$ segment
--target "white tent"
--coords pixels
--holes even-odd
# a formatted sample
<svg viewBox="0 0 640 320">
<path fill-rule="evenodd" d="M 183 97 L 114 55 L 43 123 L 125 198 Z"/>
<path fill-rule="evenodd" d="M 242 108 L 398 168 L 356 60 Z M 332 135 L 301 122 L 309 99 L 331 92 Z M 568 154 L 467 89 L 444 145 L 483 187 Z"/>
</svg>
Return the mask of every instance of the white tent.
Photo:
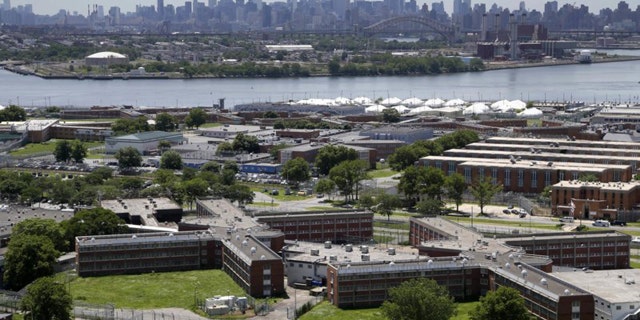
<svg viewBox="0 0 640 320">
<path fill-rule="evenodd" d="M 352 100 L 345 97 L 338 97 L 334 99 L 334 102 L 338 105 L 349 105 L 353 104 Z"/>
<path fill-rule="evenodd" d="M 402 104 L 411 107 L 415 107 L 420 106 L 424 103 L 423 102 L 421 99 L 417 98 L 413 97 L 415 98 L 409 98 L 402 101 Z"/>
<path fill-rule="evenodd" d="M 396 97 L 392 97 L 383 100 L 379 103 L 382 105 L 387 106 L 399 105 L 398 104 L 402 103 L 402 100 Z"/>
<path fill-rule="evenodd" d="M 463 111 L 463 115 L 480 114 L 482 114 L 487 112 L 491 109 L 488 106 L 483 103 L 475 103 L 470 106 L 464 109 Z"/>
<path fill-rule="evenodd" d="M 460 107 L 443 107 L 445 108 L 435 109 L 440 113 L 456 113 L 461 111 L 463 109 Z"/>
<path fill-rule="evenodd" d="M 379 113 L 383 112 L 387 108 L 381 105 L 373 105 L 366 108 L 365 109 L 365 113 Z"/>
<path fill-rule="evenodd" d="M 543 113 L 542 111 L 536 108 L 528 108 L 530 109 L 526 109 L 518 114 L 518 117 L 525 118 L 538 118 L 542 117 Z"/>
<path fill-rule="evenodd" d="M 373 102 L 370 98 L 366 97 L 356 97 L 358 98 L 354 98 L 353 101 L 354 103 L 362 105 L 372 105 L 373 103 Z"/>
<path fill-rule="evenodd" d="M 515 109 L 518 110 L 524 110 L 526 107 L 526 103 L 520 100 L 514 100 L 510 102 L 510 106 Z"/>
<path fill-rule="evenodd" d="M 434 98 L 436 99 L 431 99 L 427 100 L 424 104 L 425 106 L 434 107 L 438 107 L 442 106 L 445 102 L 445 101 L 439 98 Z"/>
<path fill-rule="evenodd" d="M 426 106 L 421 106 L 410 110 L 409 113 L 410 114 L 418 114 L 431 111 L 434 110 L 430 107 Z"/>
<path fill-rule="evenodd" d="M 403 105 L 400 105 L 396 106 L 391 107 L 396 110 L 401 114 L 409 112 L 411 109 Z"/>
<path fill-rule="evenodd" d="M 467 103 L 463 100 L 459 99 L 454 99 L 450 100 L 445 103 L 444 104 L 445 107 L 460 106 L 464 105 Z"/>
<path fill-rule="evenodd" d="M 501 101 L 497 101 L 490 105 L 491 109 L 496 110 L 502 110 L 509 107 L 510 105 L 510 101 L 508 100 L 499 100 Z"/>
<path fill-rule="evenodd" d="M 328 106 L 332 106 L 336 105 L 335 100 L 331 99 L 324 99 L 312 98 L 310 99 L 305 99 L 292 103 L 295 105 L 315 105 Z"/>
</svg>

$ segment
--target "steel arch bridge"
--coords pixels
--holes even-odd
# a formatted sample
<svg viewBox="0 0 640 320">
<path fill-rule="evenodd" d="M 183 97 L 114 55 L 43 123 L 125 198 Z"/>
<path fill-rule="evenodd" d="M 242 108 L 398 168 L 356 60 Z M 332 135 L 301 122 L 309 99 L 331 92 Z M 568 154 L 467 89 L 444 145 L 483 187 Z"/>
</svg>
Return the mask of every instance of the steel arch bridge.
<svg viewBox="0 0 640 320">
<path fill-rule="evenodd" d="M 407 26 L 409 26 L 410 31 L 417 31 L 424 30 L 424 27 L 434 32 L 439 34 L 451 42 L 455 39 L 455 30 L 453 26 L 449 26 L 427 17 L 416 15 L 409 15 L 407 16 L 399 16 L 383 20 L 363 28 L 362 30 L 365 35 L 370 36 L 381 33 L 396 32 L 401 32 L 407 30 Z"/>
</svg>

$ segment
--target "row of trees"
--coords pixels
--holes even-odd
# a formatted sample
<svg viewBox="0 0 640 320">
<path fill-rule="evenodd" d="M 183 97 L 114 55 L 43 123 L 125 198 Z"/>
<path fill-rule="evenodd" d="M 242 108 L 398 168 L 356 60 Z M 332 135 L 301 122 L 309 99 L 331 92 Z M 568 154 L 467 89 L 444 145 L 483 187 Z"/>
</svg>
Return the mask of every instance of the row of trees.
<svg viewBox="0 0 640 320">
<path fill-rule="evenodd" d="M 473 59 L 469 64 L 465 64 L 459 57 L 447 57 L 439 56 L 435 57 L 425 56 L 419 57 L 393 56 L 389 53 L 385 53 L 366 58 L 361 61 L 355 62 L 341 63 L 337 56 L 329 62 L 328 67 L 329 73 L 333 76 L 364 76 L 387 75 L 423 75 L 484 70 L 484 65 L 481 59 Z"/>
<path fill-rule="evenodd" d="M 256 153 L 260 152 L 260 146 L 257 137 L 250 135 L 246 135 L 243 133 L 238 133 L 232 142 L 223 142 L 219 144 L 216 151 L 218 154 L 227 152 L 250 153 Z"/>
<path fill-rule="evenodd" d="M 457 314 L 456 306 L 446 287 L 438 285 L 435 280 L 423 278 L 417 278 L 403 282 L 399 286 L 389 290 L 389 300 L 384 302 L 380 309 L 387 319 L 404 320 L 418 320 L 422 319 L 437 320 L 448 320 Z M 526 307 L 524 299 L 516 289 L 500 286 L 497 290 L 488 292 L 486 296 L 480 298 L 480 303 L 469 314 L 470 320 L 529 320 L 533 319 Z"/>
<path fill-rule="evenodd" d="M 476 132 L 469 130 L 461 130 L 448 134 L 446 134 L 434 140 L 421 140 L 409 145 L 403 146 L 397 149 L 393 154 L 389 156 L 388 161 L 389 165 L 396 171 L 401 171 L 410 166 L 416 164 L 419 159 L 431 155 L 441 155 L 443 151 L 455 148 L 461 148 L 471 143 L 479 141 L 479 138 Z"/>
<path fill-rule="evenodd" d="M 123 118 L 115 120 L 112 124 L 111 128 L 116 135 L 130 134 L 155 130 L 162 131 L 172 131 L 177 129 L 180 123 L 176 117 L 166 112 L 156 114 L 156 123 L 152 127 L 146 117 L 128 118 Z M 189 128 L 198 128 L 204 124 L 205 124 L 208 118 L 206 111 L 201 108 L 192 108 L 184 119 L 184 124 Z"/>
<path fill-rule="evenodd" d="M 69 141 L 71 140 L 59 140 L 56 144 L 53 154 L 57 162 L 67 162 L 72 160 L 76 163 L 82 163 L 88 153 L 88 149 L 81 141 L 77 140 Z"/>
</svg>

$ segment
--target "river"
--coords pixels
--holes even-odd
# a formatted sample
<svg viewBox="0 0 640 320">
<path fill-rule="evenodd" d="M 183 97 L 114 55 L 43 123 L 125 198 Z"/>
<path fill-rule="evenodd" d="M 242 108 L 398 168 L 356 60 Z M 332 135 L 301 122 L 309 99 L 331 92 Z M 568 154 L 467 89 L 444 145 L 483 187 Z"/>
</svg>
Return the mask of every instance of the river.
<svg viewBox="0 0 640 320">
<path fill-rule="evenodd" d="M 373 99 L 395 97 L 403 99 L 411 97 L 452 99 L 459 98 L 467 101 L 513 99 L 546 101 L 623 102 L 637 102 L 640 98 L 640 61 L 512 69 L 431 76 L 389 77 L 326 77 L 271 79 L 200 79 L 178 80 L 46 80 L 32 76 L 22 76 L 0 69 L 0 105 L 18 104 L 25 107 L 40 106 L 69 106 L 84 107 L 97 105 L 172 106 L 210 106 L 221 98 L 226 98 L 226 106 L 231 107 L 237 104 L 270 101 L 296 100 L 310 98 L 335 98 L 340 96 L 350 98 L 365 96 Z"/>
</svg>

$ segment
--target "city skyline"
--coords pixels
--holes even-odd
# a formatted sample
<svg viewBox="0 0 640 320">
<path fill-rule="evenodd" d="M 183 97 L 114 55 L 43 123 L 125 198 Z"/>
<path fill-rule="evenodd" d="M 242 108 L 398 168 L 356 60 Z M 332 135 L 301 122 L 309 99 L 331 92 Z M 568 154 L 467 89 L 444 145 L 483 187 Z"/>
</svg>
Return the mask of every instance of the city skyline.
<svg viewBox="0 0 640 320">
<path fill-rule="evenodd" d="M 88 5 L 96 4 L 101 5 L 106 9 L 113 6 L 119 6 L 123 12 L 134 12 L 136 5 L 149 6 L 155 6 L 158 0 L 138 0 L 136 3 L 129 0 L 90 0 L 86 1 L 66 0 L 39 2 L 32 0 L 11 0 L 11 6 L 14 7 L 27 4 L 32 4 L 34 13 L 46 15 L 52 15 L 57 13 L 62 9 L 72 12 L 76 11 L 80 14 L 86 15 Z M 558 3 L 558 8 L 568 3 L 579 5 L 583 4 L 589 6 L 590 12 L 597 13 L 600 9 L 608 7 L 608 8 L 615 9 L 620 0 L 582 0 L 578 2 L 572 1 L 564 1 L 560 0 Z M 488 7 L 495 3 L 500 6 L 513 10 L 517 9 L 519 5 L 519 1 L 515 2 L 511 0 L 494 0 L 484 1 L 481 0 L 477 1 L 472 1 L 472 6 L 477 3 L 485 3 Z M 525 1 L 527 10 L 537 10 L 543 13 L 544 4 L 550 0 L 530 0 Z M 176 6 L 184 5 L 185 0 L 164 0 L 165 6 L 170 4 Z M 453 0 L 443 0 L 447 13 L 451 14 L 453 10 Z M 419 5 L 425 3 L 430 6 L 434 2 L 441 2 L 430 0 L 417 0 Z M 266 3 L 280 1 L 284 0 L 266 0 Z M 630 9 L 635 10 L 634 4 L 630 4 Z M 204 0 L 200 0 L 199 2 L 208 3 Z"/>
</svg>

